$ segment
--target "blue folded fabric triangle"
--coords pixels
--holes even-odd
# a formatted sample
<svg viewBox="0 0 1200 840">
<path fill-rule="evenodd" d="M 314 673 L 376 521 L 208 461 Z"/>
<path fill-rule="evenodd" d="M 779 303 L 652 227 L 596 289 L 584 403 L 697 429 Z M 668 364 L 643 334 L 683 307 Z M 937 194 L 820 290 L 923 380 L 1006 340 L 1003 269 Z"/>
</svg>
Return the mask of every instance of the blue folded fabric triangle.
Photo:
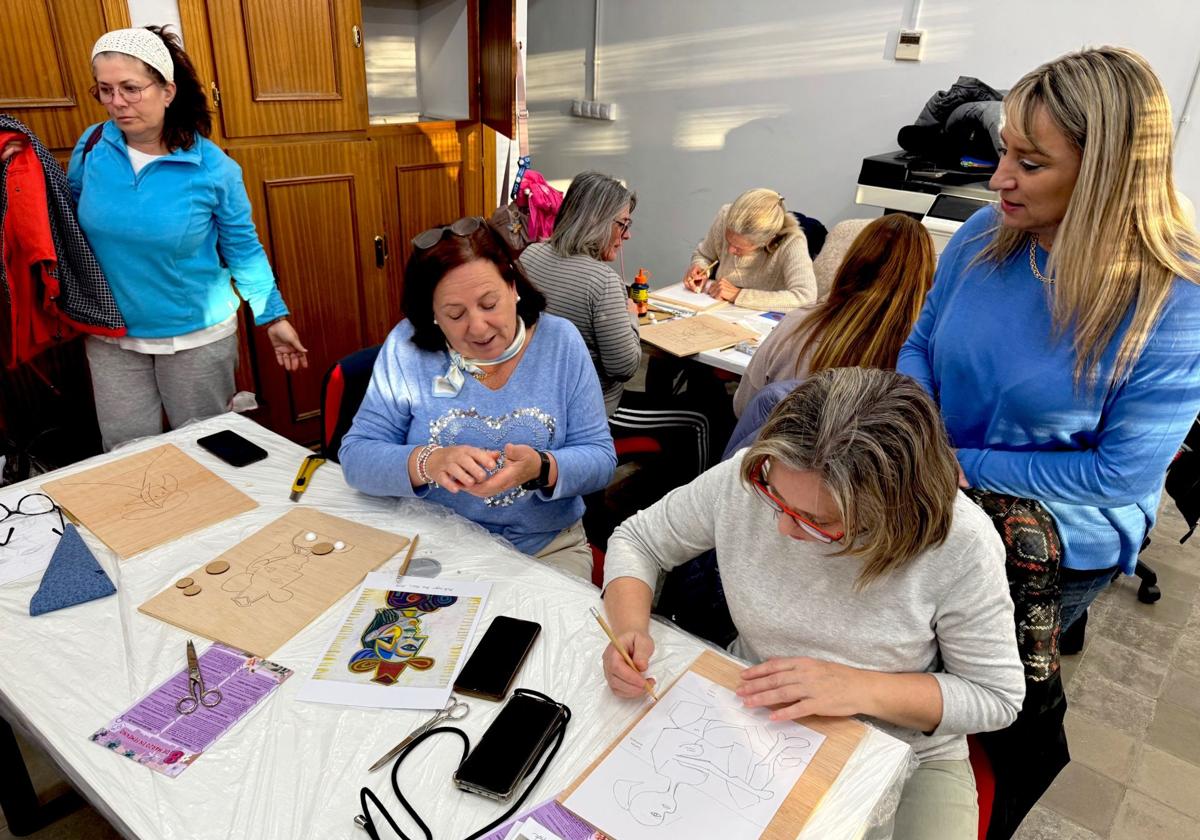
<svg viewBox="0 0 1200 840">
<path fill-rule="evenodd" d="M 113 584 L 81 537 L 73 524 L 66 524 L 62 537 L 45 571 L 39 588 L 30 602 L 30 615 L 35 616 L 107 596 L 117 592 Z"/>
</svg>

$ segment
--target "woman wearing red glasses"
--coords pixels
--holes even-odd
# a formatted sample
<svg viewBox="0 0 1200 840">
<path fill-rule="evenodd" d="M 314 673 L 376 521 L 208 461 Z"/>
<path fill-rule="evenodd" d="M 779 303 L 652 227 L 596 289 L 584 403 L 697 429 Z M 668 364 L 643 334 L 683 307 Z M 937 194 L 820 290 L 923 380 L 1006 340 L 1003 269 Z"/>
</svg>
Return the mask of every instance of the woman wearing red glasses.
<svg viewBox="0 0 1200 840">
<path fill-rule="evenodd" d="M 815 374 L 779 404 L 752 446 L 623 523 L 610 539 L 606 562 L 605 605 L 617 638 L 644 672 L 655 647 L 648 631 L 651 600 L 658 574 L 714 547 L 730 612 L 739 634 L 730 652 L 755 664 L 743 671 L 738 693 L 748 707 L 776 706 L 770 717 L 779 720 L 813 715 L 860 716 L 910 744 L 922 764 L 906 784 L 896 816 L 894 838 L 975 838 L 978 818 L 974 780 L 967 758 L 966 734 L 1003 728 L 1015 718 L 1025 692 L 1001 543 L 987 516 L 957 490 L 957 466 L 935 406 L 914 381 L 890 371 L 840 367 Z M 602 661 L 609 686 L 618 696 L 635 697 L 643 690 L 645 675 L 629 668 L 610 644 Z"/>
</svg>

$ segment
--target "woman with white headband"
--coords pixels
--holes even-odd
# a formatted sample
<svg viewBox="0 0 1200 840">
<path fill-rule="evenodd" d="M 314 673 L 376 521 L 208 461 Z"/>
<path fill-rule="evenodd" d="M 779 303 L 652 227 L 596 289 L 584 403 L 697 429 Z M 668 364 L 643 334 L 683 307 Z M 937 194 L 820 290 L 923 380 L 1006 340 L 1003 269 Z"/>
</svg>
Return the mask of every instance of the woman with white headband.
<svg viewBox="0 0 1200 840">
<path fill-rule="evenodd" d="M 211 119 L 203 89 L 178 38 L 158 26 L 110 31 L 97 40 L 92 52 L 93 94 L 105 107 L 111 119 L 88 129 L 77 143 L 68 170 L 81 225 L 107 277 L 129 330 L 121 339 L 88 336 L 86 344 L 103 444 L 107 450 L 128 439 L 161 433 L 163 410 L 172 426 L 225 411 L 235 390 L 238 297 L 229 281 L 250 305 L 257 326 L 265 326 L 279 364 L 291 372 L 307 366 L 306 350 L 291 323 L 266 256 L 256 234 L 239 166 L 210 141 Z"/>
</svg>

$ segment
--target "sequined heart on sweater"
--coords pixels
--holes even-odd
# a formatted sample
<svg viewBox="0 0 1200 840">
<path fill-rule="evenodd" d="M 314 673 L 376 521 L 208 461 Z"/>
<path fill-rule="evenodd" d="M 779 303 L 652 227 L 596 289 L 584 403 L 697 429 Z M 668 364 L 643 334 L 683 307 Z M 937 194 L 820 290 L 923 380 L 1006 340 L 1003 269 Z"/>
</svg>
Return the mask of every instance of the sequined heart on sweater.
<svg viewBox="0 0 1200 840">
<path fill-rule="evenodd" d="M 537 408 L 522 408 L 498 417 L 479 414 L 475 408 L 465 409 L 452 409 L 430 423 L 430 442 L 442 446 L 466 445 L 503 452 L 504 445 L 508 443 L 528 445 L 538 450 L 551 449 L 554 441 L 556 422 L 553 416 Z M 529 492 L 518 485 L 484 500 L 488 507 L 504 507 L 510 505 Z M 496 470 L 503 466 L 504 458 L 503 453 L 498 460 Z"/>
</svg>

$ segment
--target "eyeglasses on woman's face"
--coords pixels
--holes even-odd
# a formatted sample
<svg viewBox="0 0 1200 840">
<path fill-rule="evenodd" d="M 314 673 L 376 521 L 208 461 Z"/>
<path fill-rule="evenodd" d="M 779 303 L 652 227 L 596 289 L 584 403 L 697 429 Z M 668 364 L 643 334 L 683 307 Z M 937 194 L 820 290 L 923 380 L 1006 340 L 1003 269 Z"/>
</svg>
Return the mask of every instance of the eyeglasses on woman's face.
<svg viewBox="0 0 1200 840">
<path fill-rule="evenodd" d="M 786 515 L 809 536 L 820 542 L 828 544 L 841 540 L 845 536 L 843 531 L 831 532 L 823 528 L 804 515 L 793 510 L 770 486 L 767 479 L 767 462 L 765 458 L 756 468 L 749 479 L 760 497 L 777 515 Z"/>
<path fill-rule="evenodd" d="M 625 216 L 627 217 L 615 219 L 613 223 L 619 229 L 622 236 L 628 236 L 632 226 L 632 218 L 629 216 Z"/>
<path fill-rule="evenodd" d="M 123 101 L 129 104 L 138 103 L 142 98 L 144 91 L 154 85 L 153 81 L 140 87 L 131 83 L 123 83 L 115 87 L 107 84 L 95 84 L 90 89 L 91 95 L 102 104 L 111 104 L 114 100 L 115 96 L 119 93 Z"/>
</svg>

